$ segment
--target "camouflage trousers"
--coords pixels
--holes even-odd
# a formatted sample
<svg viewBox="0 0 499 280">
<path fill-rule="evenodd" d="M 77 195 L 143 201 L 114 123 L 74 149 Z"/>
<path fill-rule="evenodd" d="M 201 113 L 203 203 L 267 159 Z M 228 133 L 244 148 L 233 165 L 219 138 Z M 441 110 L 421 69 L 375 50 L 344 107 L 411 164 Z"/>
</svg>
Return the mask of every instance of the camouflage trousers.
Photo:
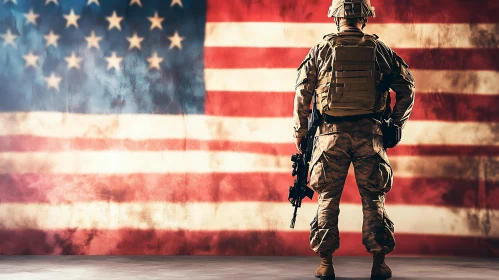
<svg viewBox="0 0 499 280">
<path fill-rule="evenodd" d="M 325 252 L 333 252 L 338 249 L 340 244 L 338 227 L 339 205 L 347 174 L 351 163 L 353 163 L 355 177 L 362 200 L 363 221 L 362 230 L 362 243 L 369 252 L 382 252 L 389 253 L 395 248 L 394 227 L 384 208 L 385 194 L 391 189 L 393 176 L 391 167 L 384 149 L 382 136 L 376 121 L 345 122 L 340 125 L 323 123 L 319 128 L 315 139 L 312 159 L 310 163 L 310 185 L 319 194 L 317 214 L 311 224 L 310 243 L 311 247 L 316 253 Z"/>
</svg>

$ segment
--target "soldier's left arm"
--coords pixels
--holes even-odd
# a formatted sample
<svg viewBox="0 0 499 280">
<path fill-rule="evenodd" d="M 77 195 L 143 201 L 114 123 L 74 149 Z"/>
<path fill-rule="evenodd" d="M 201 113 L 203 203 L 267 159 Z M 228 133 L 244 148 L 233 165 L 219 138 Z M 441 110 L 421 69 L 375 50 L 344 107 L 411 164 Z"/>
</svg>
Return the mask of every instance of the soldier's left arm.
<svg viewBox="0 0 499 280">
<path fill-rule="evenodd" d="M 401 127 L 404 127 L 412 112 L 414 104 L 415 94 L 415 80 L 406 62 L 394 52 L 393 53 L 392 66 L 393 64 L 392 73 L 392 83 L 390 87 L 396 94 L 396 101 L 391 116 L 393 122 Z"/>
<path fill-rule="evenodd" d="M 309 52 L 298 68 L 295 90 L 294 107 L 293 113 L 294 131 L 294 138 L 301 138 L 306 136 L 308 128 L 308 120 L 310 105 L 315 89 L 317 77 L 317 72 L 315 62 L 315 51 L 316 47 L 313 47 Z"/>
</svg>

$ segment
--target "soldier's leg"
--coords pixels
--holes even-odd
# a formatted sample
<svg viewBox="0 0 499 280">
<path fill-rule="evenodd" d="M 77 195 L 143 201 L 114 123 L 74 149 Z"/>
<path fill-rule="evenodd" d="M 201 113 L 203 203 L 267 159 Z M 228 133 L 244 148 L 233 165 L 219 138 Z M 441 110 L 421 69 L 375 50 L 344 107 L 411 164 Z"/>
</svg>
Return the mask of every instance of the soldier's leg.
<svg viewBox="0 0 499 280">
<path fill-rule="evenodd" d="M 386 213 L 384 206 L 385 194 L 391 189 L 392 183 L 392 170 L 385 151 L 382 147 L 382 136 L 374 135 L 358 135 L 359 137 L 354 136 L 353 161 L 356 178 L 362 200 L 363 214 L 362 241 L 368 252 L 373 253 L 373 264 L 371 272 L 371 280 L 378 280 L 392 278 L 392 272 L 388 265 L 384 261 L 385 255 L 391 252 L 395 246 L 394 231 L 393 224 Z"/>
<path fill-rule="evenodd" d="M 371 135 L 367 137 L 354 138 L 354 145 L 356 145 L 353 153 L 353 161 L 356 180 L 362 200 L 363 214 L 362 241 L 368 252 L 388 254 L 395 248 L 394 230 L 393 223 L 389 218 L 385 210 L 384 204 L 385 200 L 385 194 L 391 189 L 393 176 L 391 167 L 385 151 L 382 147 L 382 137 L 377 135 Z"/>
<path fill-rule="evenodd" d="M 310 244 L 312 249 L 317 253 L 326 253 L 330 254 L 339 248 L 339 235 L 338 226 L 339 204 L 344 185 L 351 159 L 349 154 L 351 146 L 351 137 L 346 133 L 335 133 L 317 136 L 310 167 L 311 171 L 311 177 L 310 182 L 311 186 L 318 194 L 318 207 L 317 214 L 311 224 Z"/>
</svg>

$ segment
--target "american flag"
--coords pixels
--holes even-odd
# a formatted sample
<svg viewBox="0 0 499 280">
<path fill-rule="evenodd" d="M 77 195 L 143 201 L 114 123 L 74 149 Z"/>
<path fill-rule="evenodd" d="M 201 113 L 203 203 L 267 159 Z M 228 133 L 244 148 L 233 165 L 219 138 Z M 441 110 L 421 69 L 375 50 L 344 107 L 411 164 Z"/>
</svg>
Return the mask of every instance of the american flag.
<svg viewBox="0 0 499 280">
<path fill-rule="evenodd" d="M 294 153 L 291 122 L 296 68 L 309 50 L 326 34 L 335 32 L 335 24 L 326 16 L 330 1 L 274 0 L 2 0 L 0 14 L 0 254 L 183 254 L 216 255 L 314 255 L 308 245 L 309 225 L 316 211 L 317 196 L 300 208 L 295 229 L 288 228 L 293 210 L 286 197 L 292 181 L 290 155 Z M 387 211 L 394 222 L 397 245 L 393 255 L 499 256 L 499 37 L 498 0 L 372 0 L 378 16 L 370 20 L 365 32 L 376 34 L 408 62 L 418 84 L 415 109 L 405 129 L 401 145 L 388 151 L 395 176 L 394 187 L 387 196 Z M 353 173 L 348 177 L 342 199 L 340 219 L 341 247 L 337 255 L 367 255 L 361 243 L 362 208 Z"/>
</svg>

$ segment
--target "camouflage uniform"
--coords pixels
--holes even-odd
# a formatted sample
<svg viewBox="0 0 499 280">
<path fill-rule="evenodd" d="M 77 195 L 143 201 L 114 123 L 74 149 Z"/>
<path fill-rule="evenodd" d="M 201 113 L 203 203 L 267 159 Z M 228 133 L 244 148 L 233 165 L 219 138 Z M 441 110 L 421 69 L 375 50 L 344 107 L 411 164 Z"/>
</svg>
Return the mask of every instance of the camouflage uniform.
<svg viewBox="0 0 499 280">
<path fill-rule="evenodd" d="M 390 253 L 395 247 L 393 222 L 389 219 L 384 207 L 385 195 L 392 187 L 392 170 L 384 148 L 379 118 L 362 118 L 355 120 L 347 118 L 328 123 L 323 121 L 317 132 L 310 167 L 310 185 L 319 195 L 319 204 L 317 214 L 311 224 L 310 245 L 316 253 L 333 252 L 339 248 L 338 216 L 340 199 L 350 164 L 353 163 L 355 176 L 362 200 L 363 217 L 362 242 L 368 252 L 379 252 Z M 387 106 L 383 118 L 391 117 L 394 123 L 403 128 L 411 113 L 414 101 L 414 79 L 405 62 L 393 51 L 378 39 L 376 45 L 376 87 L 391 88 L 396 94 L 396 103 L 392 112 L 390 108 L 390 99 L 388 94 Z M 326 35 L 323 41 L 311 49 L 298 69 L 294 107 L 294 137 L 304 137 L 307 132 L 307 120 L 312 96 L 318 88 L 321 80 L 331 68 L 332 56 L 328 42 L 330 35 Z M 361 30 L 354 27 L 348 27 L 340 32 L 349 32 L 358 36 L 363 34 Z"/>
</svg>

